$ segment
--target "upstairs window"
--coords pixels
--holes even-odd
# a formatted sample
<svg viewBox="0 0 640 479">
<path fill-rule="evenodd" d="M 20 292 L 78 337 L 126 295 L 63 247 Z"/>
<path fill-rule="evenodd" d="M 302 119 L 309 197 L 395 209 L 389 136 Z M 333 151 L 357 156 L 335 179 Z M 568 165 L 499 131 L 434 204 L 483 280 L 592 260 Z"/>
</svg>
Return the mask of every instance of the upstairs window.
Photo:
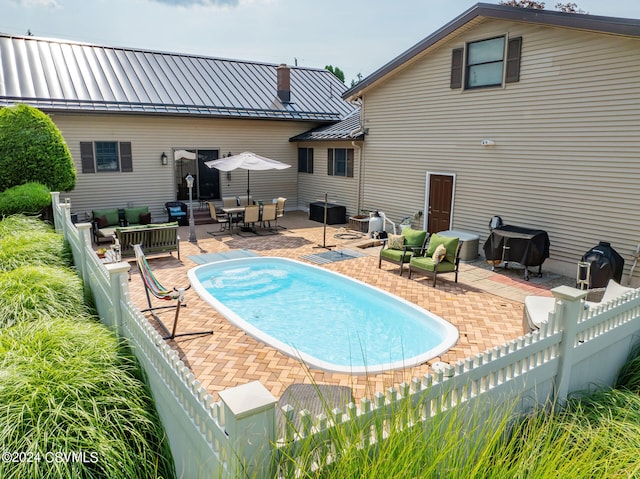
<svg viewBox="0 0 640 479">
<path fill-rule="evenodd" d="M 328 170 L 327 174 L 330 176 L 334 176 L 353 177 L 354 149 L 350 148 L 328 148 Z"/>
<path fill-rule="evenodd" d="M 509 38 L 506 50 L 505 47 L 506 37 L 502 36 L 490 39 L 468 43 L 465 48 L 457 48 L 452 51 L 452 61 L 450 87 L 454 89 L 462 88 L 463 84 L 465 89 L 472 89 L 497 86 L 501 86 L 505 83 L 519 82 L 520 62 L 522 37 Z"/>
<path fill-rule="evenodd" d="M 493 39 L 475 42 L 468 44 L 467 49 L 467 54 L 465 84 L 465 88 L 474 88 L 490 86 L 498 86 L 502 85 L 504 58 L 504 37 L 498 37 Z"/>
<path fill-rule="evenodd" d="M 313 148 L 298 148 L 298 172 L 309 173 L 313 173 Z"/>
</svg>

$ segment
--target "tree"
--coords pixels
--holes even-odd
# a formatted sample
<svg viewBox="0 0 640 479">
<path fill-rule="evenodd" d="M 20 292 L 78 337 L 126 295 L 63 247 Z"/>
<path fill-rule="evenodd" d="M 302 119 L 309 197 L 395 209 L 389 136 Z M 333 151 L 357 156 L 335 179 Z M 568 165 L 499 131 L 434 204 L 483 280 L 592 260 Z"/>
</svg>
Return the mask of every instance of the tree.
<svg viewBox="0 0 640 479">
<path fill-rule="evenodd" d="M 351 80 L 351 87 L 355 86 L 357 84 L 362 81 L 363 77 L 364 76 L 360 73 L 359 72 L 356 76 L 356 78 Z"/>
<path fill-rule="evenodd" d="M 545 2 L 541 2 L 533 0 L 502 0 L 498 3 L 501 5 L 517 7 L 524 8 L 541 9 L 541 10 L 545 8 Z M 580 14 L 588 13 L 578 8 L 576 3 L 567 2 L 569 3 L 555 3 L 555 9 L 562 12 L 567 13 L 582 13 Z"/>
<path fill-rule="evenodd" d="M 76 185 L 76 172 L 71 154 L 61 133 L 49 116 L 36 108 L 22 104 L 10 107 L 0 109 L 0 191 L 16 186 L 32 182 L 40 183 L 47 186 L 51 191 L 71 191 Z"/>
<path fill-rule="evenodd" d="M 326 65 L 325 68 L 327 70 L 334 74 L 343 84 L 345 81 L 345 75 L 343 71 L 338 67 L 334 67 L 331 65 Z"/>
</svg>

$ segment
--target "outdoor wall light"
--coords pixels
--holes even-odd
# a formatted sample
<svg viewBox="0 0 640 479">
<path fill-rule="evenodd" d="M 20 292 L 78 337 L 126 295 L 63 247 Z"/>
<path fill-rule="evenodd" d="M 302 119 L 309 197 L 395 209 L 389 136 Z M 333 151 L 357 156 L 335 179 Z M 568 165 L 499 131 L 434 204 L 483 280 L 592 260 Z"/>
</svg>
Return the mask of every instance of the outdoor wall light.
<svg viewBox="0 0 640 479">
<path fill-rule="evenodd" d="M 167 165 L 168 163 L 168 158 L 164 151 L 161 155 L 161 164 L 163 165 Z"/>
<path fill-rule="evenodd" d="M 231 179 L 231 171 L 227 171 L 226 175 L 227 179 L 227 181 L 229 181 L 230 183 Z"/>
</svg>

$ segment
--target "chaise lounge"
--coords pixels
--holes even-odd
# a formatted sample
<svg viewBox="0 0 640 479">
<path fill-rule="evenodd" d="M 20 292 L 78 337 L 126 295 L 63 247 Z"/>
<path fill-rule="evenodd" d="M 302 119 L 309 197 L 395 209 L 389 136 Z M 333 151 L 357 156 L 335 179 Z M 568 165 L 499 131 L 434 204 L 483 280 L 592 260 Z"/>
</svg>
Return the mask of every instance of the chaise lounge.
<svg viewBox="0 0 640 479">
<path fill-rule="evenodd" d="M 556 300 L 554 297 L 537 296 L 525 296 L 523 312 L 523 330 L 524 334 L 536 331 L 544 324 L 548 322 L 549 314 L 555 310 Z M 598 302 L 587 300 L 584 301 L 585 307 L 592 307 L 609 302 L 626 294 L 635 289 L 622 286 L 611 278 L 605 288 L 598 288 L 594 290 L 589 290 L 590 295 L 597 292 L 603 292 L 601 300 Z"/>
</svg>

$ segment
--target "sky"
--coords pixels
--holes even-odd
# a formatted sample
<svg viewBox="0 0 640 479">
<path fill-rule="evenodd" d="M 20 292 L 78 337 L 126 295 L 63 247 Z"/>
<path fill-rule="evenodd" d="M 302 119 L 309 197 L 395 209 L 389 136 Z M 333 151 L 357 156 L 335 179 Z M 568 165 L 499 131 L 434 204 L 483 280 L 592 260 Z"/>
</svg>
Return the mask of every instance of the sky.
<svg viewBox="0 0 640 479">
<path fill-rule="evenodd" d="M 348 84 L 360 74 L 364 78 L 461 14 L 478 2 L 471 0 L 0 0 L 0 32 L 23 36 L 30 32 L 36 36 L 69 40 L 109 46 L 201 55 L 212 57 L 321 68 L 331 64 L 343 70 Z M 640 19 L 640 0 L 574 0 L 578 7 L 589 14 Z M 546 7 L 552 10 L 559 0 L 546 1 Z M 496 4 L 499 0 L 484 0 Z"/>
</svg>

